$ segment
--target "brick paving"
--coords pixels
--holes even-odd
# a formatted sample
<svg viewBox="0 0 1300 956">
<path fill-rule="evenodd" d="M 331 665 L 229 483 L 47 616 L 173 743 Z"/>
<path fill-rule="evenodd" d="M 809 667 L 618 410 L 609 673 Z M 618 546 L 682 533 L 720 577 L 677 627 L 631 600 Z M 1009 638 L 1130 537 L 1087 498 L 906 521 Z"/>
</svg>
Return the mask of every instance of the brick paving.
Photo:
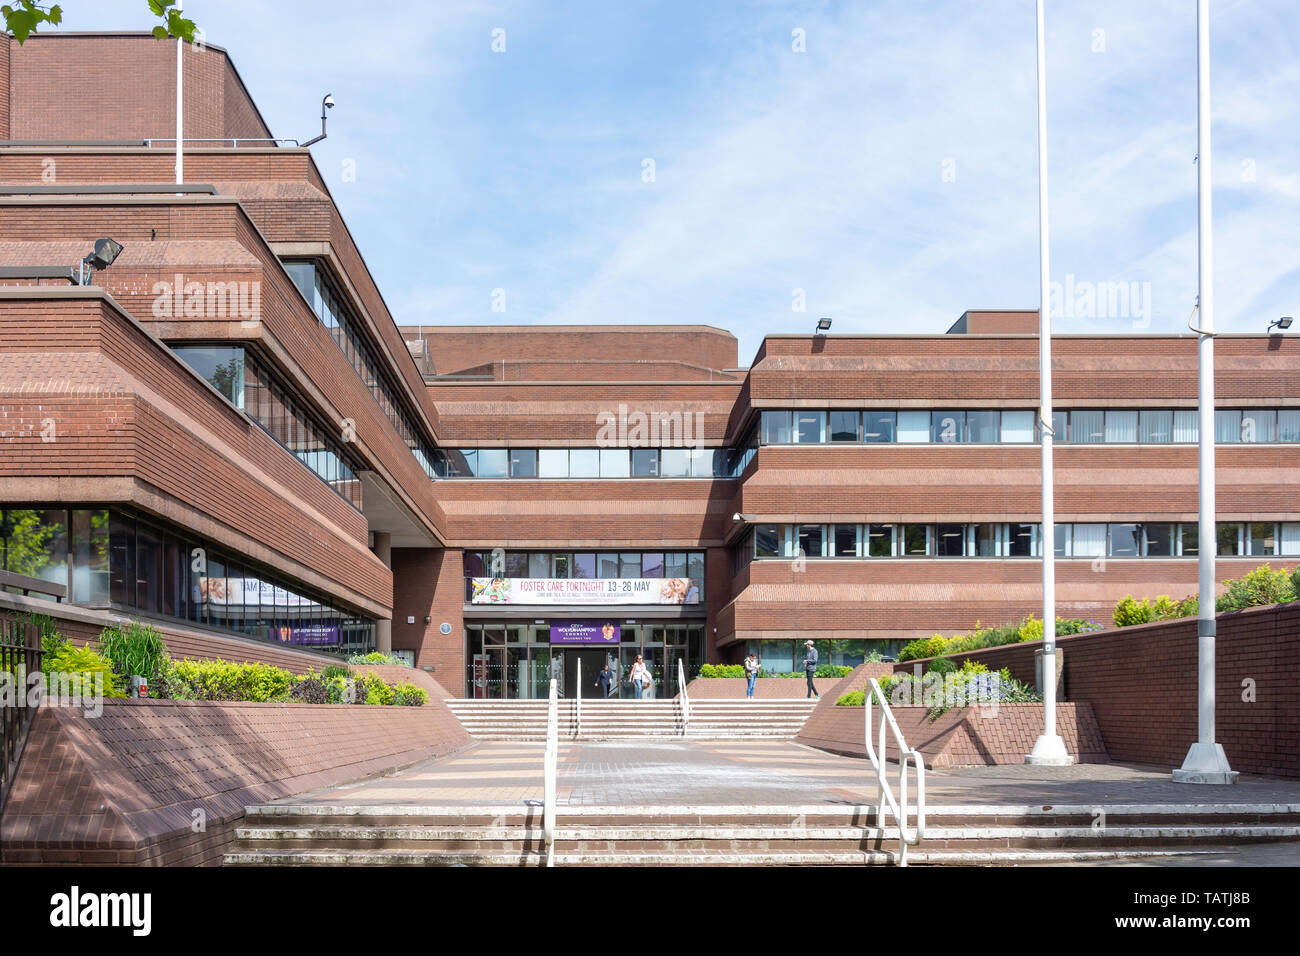
<svg viewBox="0 0 1300 956">
<path fill-rule="evenodd" d="M 560 746 L 557 793 L 560 806 L 703 806 L 848 805 L 870 803 L 876 798 L 869 762 L 822 752 L 788 741 L 652 741 L 569 742 Z M 1012 765 L 926 772 L 927 803 L 932 805 L 1225 804 L 1262 803 L 1300 805 L 1300 782 L 1245 777 L 1233 788 L 1173 784 L 1167 768 L 1088 764 L 1061 768 Z M 514 805 L 543 798 L 542 743 L 483 742 L 459 754 L 422 763 L 392 775 L 323 790 L 284 801 L 294 803 L 479 805 Z"/>
</svg>

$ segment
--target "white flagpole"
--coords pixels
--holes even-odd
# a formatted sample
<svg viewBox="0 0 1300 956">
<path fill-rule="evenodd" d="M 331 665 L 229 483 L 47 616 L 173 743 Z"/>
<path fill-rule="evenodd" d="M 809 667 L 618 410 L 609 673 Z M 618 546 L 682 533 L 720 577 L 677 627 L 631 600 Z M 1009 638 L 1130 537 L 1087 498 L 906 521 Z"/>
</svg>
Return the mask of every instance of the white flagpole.
<svg viewBox="0 0 1300 956">
<path fill-rule="evenodd" d="M 1042 684 L 1044 699 L 1044 729 L 1026 759 L 1027 763 L 1039 765 L 1067 765 L 1073 762 L 1056 727 L 1055 573 L 1054 554 L 1054 491 L 1051 377 L 1049 229 L 1048 200 L 1044 0 L 1036 0 L 1039 207 L 1040 297 L 1040 412 L 1042 516 L 1040 539 L 1042 554 L 1042 597 L 1043 605 Z"/>
<path fill-rule="evenodd" d="M 1198 558 L 1199 582 L 1198 647 L 1198 741 L 1191 746 L 1181 768 L 1173 771 L 1173 779 L 1179 783 L 1236 784 L 1239 775 L 1231 769 L 1222 745 L 1215 741 L 1215 672 L 1216 634 L 1215 595 L 1216 513 L 1213 278 L 1209 58 L 1209 0 L 1197 0 L 1197 76 L 1198 256 L 1198 311 L 1195 329 L 1198 333 L 1199 493 Z"/>
<path fill-rule="evenodd" d="M 183 135 L 183 58 L 184 40 L 178 36 L 177 41 L 176 72 L 176 106 L 175 181 L 177 185 L 182 185 L 184 176 Z M 183 0 L 178 0 L 177 7 L 178 14 L 183 12 Z"/>
</svg>

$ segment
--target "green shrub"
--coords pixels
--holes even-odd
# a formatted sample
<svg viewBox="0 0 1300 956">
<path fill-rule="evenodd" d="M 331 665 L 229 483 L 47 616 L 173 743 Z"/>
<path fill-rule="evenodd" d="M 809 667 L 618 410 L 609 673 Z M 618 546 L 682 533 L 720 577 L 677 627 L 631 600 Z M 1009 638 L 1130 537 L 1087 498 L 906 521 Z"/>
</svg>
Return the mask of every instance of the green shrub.
<svg viewBox="0 0 1300 956">
<path fill-rule="evenodd" d="M 836 701 L 836 706 L 864 706 L 865 702 L 865 690 L 857 690 L 841 695 Z"/>
<path fill-rule="evenodd" d="M 1148 600 L 1136 601 L 1130 593 L 1116 605 L 1113 614 L 1113 621 L 1117 627 L 1125 627 L 1148 623 L 1152 619 L 1153 609 Z"/>
<path fill-rule="evenodd" d="M 356 680 L 356 703 L 370 705 L 388 706 L 394 704 L 395 694 L 394 687 L 376 675 L 369 674 Z"/>
<path fill-rule="evenodd" d="M 350 655 L 347 659 L 348 665 L 387 665 L 410 666 L 405 659 L 396 655 L 382 653 L 377 651 L 364 654 L 358 654 Z"/>
<path fill-rule="evenodd" d="M 103 698 L 124 698 L 128 696 L 123 689 L 110 661 L 90 647 L 77 647 L 65 641 L 57 652 L 45 657 L 43 669 L 48 681 L 55 685 L 49 689 L 58 693 L 64 690 L 83 696 L 93 696 L 96 675 L 101 675 L 103 682 Z"/>
<path fill-rule="evenodd" d="M 352 670 L 345 666 L 334 664 L 329 664 L 322 669 L 321 676 L 322 680 L 328 680 L 335 677 L 350 679 L 353 675 Z"/>
<path fill-rule="evenodd" d="M 289 692 L 292 699 L 303 703 L 320 704 L 330 704 L 329 693 L 324 682 L 317 676 L 309 674 L 296 682 Z"/>
<path fill-rule="evenodd" d="M 1269 564 L 1263 564 L 1240 578 L 1226 581 L 1226 592 L 1216 600 L 1216 611 L 1240 610 L 1249 607 L 1289 602 L 1297 598 L 1292 582 L 1293 575 L 1283 570 L 1273 572 Z"/>
<path fill-rule="evenodd" d="M 142 676 L 151 684 L 155 682 L 156 677 L 165 670 L 165 665 L 169 658 L 168 650 L 157 628 L 131 619 L 103 630 L 99 638 L 101 653 L 112 662 L 115 672 L 126 680 L 133 676 Z"/>
<path fill-rule="evenodd" d="M 287 670 L 258 662 L 235 663 L 219 660 L 183 660 L 174 662 L 165 672 L 166 691 L 168 696 L 178 699 L 220 701 L 283 702 L 291 699 L 290 692 L 297 679 Z"/>
<path fill-rule="evenodd" d="M 394 704 L 400 706 L 422 706 L 428 702 L 428 693 L 422 688 L 410 683 L 402 683 L 395 686 L 394 691 Z"/>
<path fill-rule="evenodd" d="M 899 653 L 899 662 L 937 656 L 944 653 L 948 642 L 942 635 L 937 634 L 927 639 L 917 639 L 905 645 Z"/>
<path fill-rule="evenodd" d="M 701 668 L 698 676 L 702 678 L 742 678 L 746 676 L 744 665 L 705 664 Z"/>
</svg>

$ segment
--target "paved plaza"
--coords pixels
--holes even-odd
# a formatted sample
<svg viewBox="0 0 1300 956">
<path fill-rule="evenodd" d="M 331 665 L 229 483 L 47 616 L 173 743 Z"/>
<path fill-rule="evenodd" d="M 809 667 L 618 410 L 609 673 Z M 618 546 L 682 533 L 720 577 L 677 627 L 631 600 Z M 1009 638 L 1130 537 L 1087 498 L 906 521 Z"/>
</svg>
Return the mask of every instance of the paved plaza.
<svg viewBox="0 0 1300 956">
<path fill-rule="evenodd" d="M 868 761 L 821 752 L 786 740 L 664 741 L 567 742 L 560 747 L 557 790 L 559 806 L 798 806 L 871 804 L 875 799 L 874 775 Z M 1062 768 L 1021 765 L 926 771 L 926 793 L 928 805 L 952 805 L 1283 804 L 1300 805 L 1300 782 L 1246 777 L 1232 788 L 1173 784 L 1167 768 L 1143 768 L 1114 764 L 1090 764 Z M 543 799 L 543 745 L 538 743 L 482 742 L 458 754 L 418 764 L 396 774 L 326 789 L 293 798 L 292 803 L 509 806 Z"/>
</svg>

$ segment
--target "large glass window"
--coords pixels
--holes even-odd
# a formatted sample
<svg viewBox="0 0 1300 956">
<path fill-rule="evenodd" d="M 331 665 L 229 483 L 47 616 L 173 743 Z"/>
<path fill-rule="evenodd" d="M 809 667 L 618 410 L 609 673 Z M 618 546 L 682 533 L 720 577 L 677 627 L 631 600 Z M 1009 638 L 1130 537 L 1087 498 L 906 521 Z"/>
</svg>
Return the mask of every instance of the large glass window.
<svg viewBox="0 0 1300 956">
<path fill-rule="evenodd" d="M 1273 556 L 1278 554 L 1277 525 L 1271 522 L 1264 523 L 1254 522 L 1249 525 L 1249 553 L 1253 556 Z"/>
<path fill-rule="evenodd" d="M 859 413 L 855 411 L 832 410 L 829 415 L 830 442 L 859 442 Z"/>
<path fill-rule="evenodd" d="M 1176 525 L 1172 523 L 1146 523 L 1141 526 L 1144 538 L 1144 548 L 1142 553 L 1147 556 L 1165 557 L 1174 556 L 1175 552 L 1175 537 Z"/>
<path fill-rule="evenodd" d="M 1278 429 L 1277 440 L 1281 442 L 1294 443 L 1300 443 L 1300 409 L 1283 409 L 1278 412 Z"/>
<path fill-rule="evenodd" d="M 926 525 L 909 524 L 903 526 L 902 541 L 902 555 L 907 556 L 922 556 L 931 554 L 929 531 L 930 527 Z"/>
<path fill-rule="evenodd" d="M 892 411 L 868 410 L 862 413 L 863 430 L 862 441 L 870 443 L 886 443 L 893 442 L 895 438 L 895 425 L 896 413 Z"/>
<path fill-rule="evenodd" d="M 1173 441 L 1173 412 L 1169 410 L 1155 410 L 1141 410 L 1139 423 L 1140 441 L 1144 443 L 1165 443 Z"/>
<path fill-rule="evenodd" d="M 1173 425 L 1174 443 L 1195 443 L 1199 441 L 1199 414 L 1196 410 L 1180 409 L 1174 411 Z"/>
<path fill-rule="evenodd" d="M 1030 410 L 1011 410 L 1001 412 L 1001 441 L 1009 443 L 1032 443 L 1035 439 L 1035 413 Z"/>
<path fill-rule="evenodd" d="M 1109 555 L 1117 557 L 1139 557 L 1141 553 L 1142 540 L 1141 535 L 1141 526 L 1137 524 L 1117 523 L 1109 524 L 1110 544 Z"/>
<path fill-rule="evenodd" d="M 506 478 L 508 474 L 509 461 L 508 450 L 504 448 L 478 448 L 476 478 Z"/>
<path fill-rule="evenodd" d="M 660 469 L 662 477 L 690 477 L 691 460 L 690 450 L 683 448 L 667 448 L 660 451 Z"/>
<path fill-rule="evenodd" d="M 958 443 L 966 441 L 966 413 L 962 411 L 934 411 L 932 415 L 932 431 L 931 440 L 937 443 Z"/>
<path fill-rule="evenodd" d="M 833 538 L 833 546 L 832 555 L 838 557 L 845 557 L 858 556 L 858 525 L 834 525 Z"/>
<path fill-rule="evenodd" d="M 600 476 L 600 464 L 599 449 L 591 448 L 577 448 L 569 450 L 569 475 L 573 478 L 596 478 Z"/>
<path fill-rule="evenodd" d="M 631 451 L 632 473 L 633 477 L 659 477 L 659 457 L 660 453 L 658 449 L 648 449 L 638 448 Z"/>
<path fill-rule="evenodd" d="M 1179 524 L 1179 555 L 1190 556 L 1198 555 L 1199 551 L 1198 545 L 1199 531 L 1198 525 L 1193 522 Z"/>
<path fill-rule="evenodd" d="M 1244 554 L 1243 527 L 1238 523 L 1219 523 L 1216 528 L 1217 536 L 1217 554 L 1221 556 L 1234 556 Z"/>
<path fill-rule="evenodd" d="M 992 557 L 999 556 L 1000 552 L 1001 525 L 981 523 L 974 526 L 973 530 L 974 554 L 980 557 Z"/>
<path fill-rule="evenodd" d="M 967 412 L 967 440 L 974 443 L 995 443 L 999 441 L 1000 435 L 1000 413 L 995 410 L 978 410 Z"/>
<path fill-rule="evenodd" d="M 630 477 L 630 450 L 626 448 L 601 448 L 600 453 L 600 475 L 601 479 L 610 478 L 625 478 Z"/>
<path fill-rule="evenodd" d="M 778 411 L 762 411 L 761 416 L 761 429 L 762 443 L 767 445 L 792 443 L 792 423 L 791 412 L 787 410 Z"/>
<path fill-rule="evenodd" d="M 1105 556 L 1107 552 L 1107 524 L 1082 523 L 1073 525 L 1073 538 L 1072 557 L 1098 557 Z"/>
<path fill-rule="evenodd" d="M 1242 433 L 1241 424 L 1241 411 L 1233 409 L 1224 410 L 1220 409 L 1215 411 L 1215 443 L 1240 443 Z"/>
<path fill-rule="evenodd" d="M 894 552 L 894 526 L 887 524 L 871 524 L 866 526 L 867 534 L 867 549 L 869 557 L 891 557 Z"/>
<path fill-rule="evenodd" d="M 1070 441 L 1080 443 L 1099 443 L 1105 441 L 1105 415 L 1104 411 L 1084 410 L 1070 410 Z"/>
<path fill-rule="evenodd" d="M 1242 442 L 1251 443 L 1272 442 L 1276 441 L 1277 429 L 1277 416 L 1274 410 L 1260 409 L 1252 409 L 1242 412 L 1241 433 Z"/>
<path fill-rule="evenodd" d="M 902 443 L 929 443 L 931 434 L 931 412 L 920 410 L 906 410 L 897 413 L 897 442 Z"/>
<path fill-rule="evenodd" d="M 935 531 L 935 555 L 942 557 L 960 557 L 964 555 L 965 533 L 965 526 L 961 524 L 945 524 L 937 524 Z"/>
<path fill-rule="evenodd" d="M 755 557 L 781 557 L 781 527 L 777 525 L 755 525 L 754 530 L 754 551 Z"/>
<path fill-rule="evenodd" d="M 553 449 L 547 448 L 538 450 L 538 476 L 542 478 L 569 478 L 569 449 Z"/>
<path fill-rule="evenodd" d="M 1136 443 L 1138 436 L 1138 410 L 1108 410 L 1105 414 L 1105 441 L 1112 443 Z"/>
<path fill-rule="evenodd" d="M 824 536 L 824 526 L 817 524 L 811 525 L 798 525 L 798 546 L 803 557 L 821 557 L 825 554 L 823 550 Z"/>
<path fill-rule="evenodd" d="M 68 571 L 69 537 L 67 510 L 21 509 L 0 510 L 0 569 L 13 573 L 68 587 Z"/>
<path fill-rule="evenodd" d="M 799 443 L 820 443 L 825 442 L 826 412 L 822 411 L 800 410 L 793 413 L 794 417 L 794 442 Z"/>
<path fill-rule="evenodd" d="M 510 477 L 515 478 L 536 478 L 538 470 L 538 452 L 533 449 L 511 449 L 509 453 L 510 459 Z"/>
<path fill-rule="evenodd" d="M 179 346 L 174 349 L 175 353 L 225 397 L 238 407 L 244 408 L 244 349 L 240 347 L 216 346 Z"/>
<path fill-rule="evenodd" d="M 1007 551 L 1008 555 L 1014 557 L 1029 557 L 1038 554 L 1036 544 L 1039 530 L 1037 525 L 1025 523 L 1013 523 L 1008 526 Z"/>
</svg>

